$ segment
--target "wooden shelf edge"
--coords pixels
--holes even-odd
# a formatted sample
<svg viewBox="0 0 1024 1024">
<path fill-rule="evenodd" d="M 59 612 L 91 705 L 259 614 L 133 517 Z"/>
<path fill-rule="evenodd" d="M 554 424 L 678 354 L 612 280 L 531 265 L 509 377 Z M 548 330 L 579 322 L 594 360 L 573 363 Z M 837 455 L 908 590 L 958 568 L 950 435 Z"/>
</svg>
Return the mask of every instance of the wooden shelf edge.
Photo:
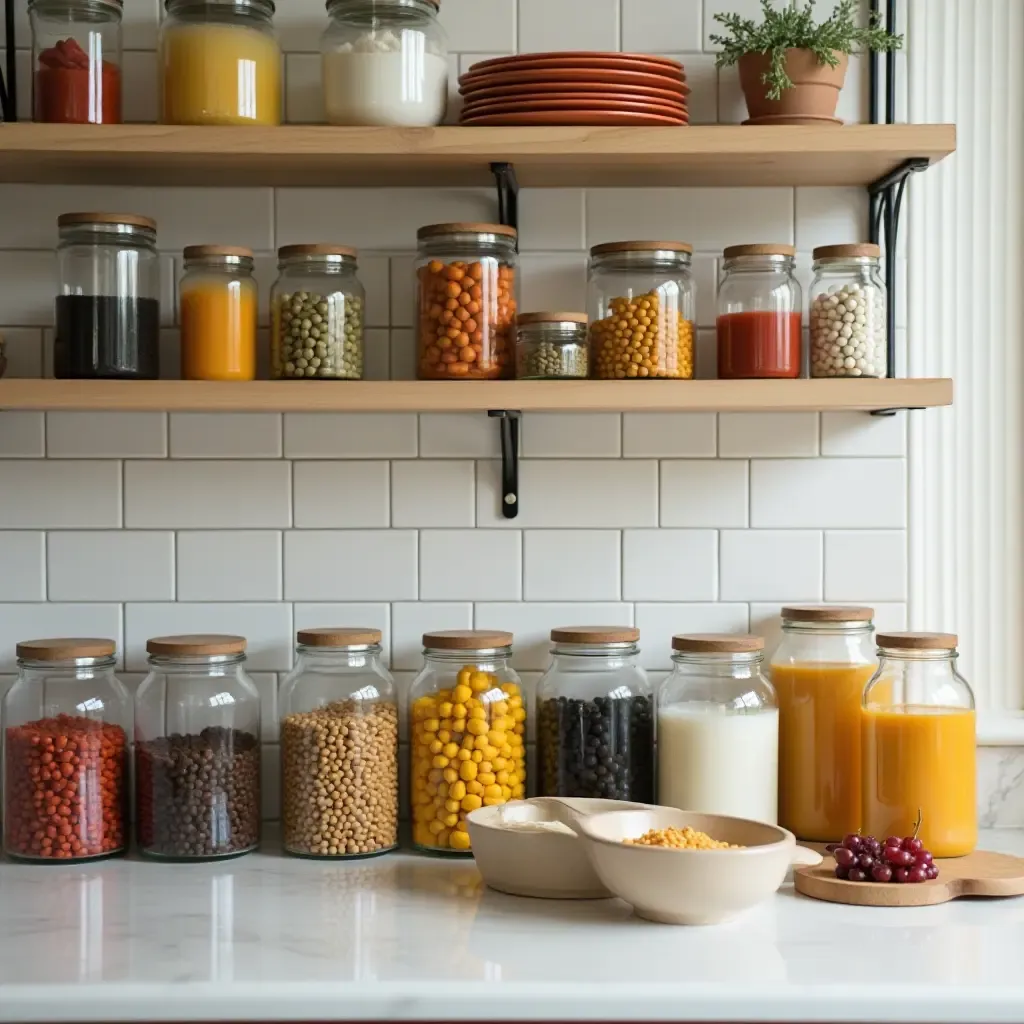
<svg viewBox="0 0 1024 1024">
<path fill-rule="evenodd" d="M 509 410 L 558 412 L 785 411 L 861 411 L 948 406 L 953 402 L 953 381 L 942 378 L 885 380 L 705 381 L 591 381 L 421 382 L 417 381 L 309 382 L 260 381 L 236 383 L 176 381 L 80 381 L 13 379 L 0 380 L 0 410 L 74 411 L 313 412 L 433 412 Z"/>
</svg>

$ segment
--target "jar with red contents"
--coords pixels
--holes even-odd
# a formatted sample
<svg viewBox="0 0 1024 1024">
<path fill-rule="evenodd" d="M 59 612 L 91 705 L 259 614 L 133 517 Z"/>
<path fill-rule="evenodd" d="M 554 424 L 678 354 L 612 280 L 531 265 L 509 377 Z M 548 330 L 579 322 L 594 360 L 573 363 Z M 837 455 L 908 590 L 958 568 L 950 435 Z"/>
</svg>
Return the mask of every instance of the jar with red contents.
<svg viewBox="0 0 1024 1024">
<path fill-rule="evenodd" d="M 755 244 L 728 247 L 724 251 L 724 266 L 718 294 L 717 341 L 718 378 L 723 379 L 793 378 L 801 376 L 802 358 L 802 291 L 794 275 L 795 249 L 788 244 Z"/>
<path fill-rule="evenodd" d="M 122 123 L 121 28 L 124 0 L 28 0 L 33 46 L 33 118 L 36 122 L 88 124 Z"/>
<path fill-rule="evenodd" d="M 34 861 L 80 861 L 124 853 L 128 845 L 128 746 L 133 724 L 132 698 L 115 674 L 115 643 L 111 639 L 65 638 L 26 641 L 16 645 L 19 675 L 2 702 L 4 768 L 3 816 L 5 852 L 12 858 Z"/>
</svg>

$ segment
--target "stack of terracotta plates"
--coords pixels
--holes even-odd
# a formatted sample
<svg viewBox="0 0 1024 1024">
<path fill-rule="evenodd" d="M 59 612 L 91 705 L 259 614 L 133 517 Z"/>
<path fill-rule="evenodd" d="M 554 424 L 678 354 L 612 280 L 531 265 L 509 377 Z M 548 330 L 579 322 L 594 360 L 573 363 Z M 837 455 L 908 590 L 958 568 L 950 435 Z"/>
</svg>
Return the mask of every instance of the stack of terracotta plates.
<svg viewBox="0 0 1024 1024">
<path fill-rule="evenodd" d="M 636 54 L 575 51 L 525 54 L 476 62 L 460 79 L 460 91 L 465 99 L 459 123 L 472 126 L 519 125 L 687 125 L 689 121 L 686 99 L 689 92 L 683 65 L 669 59 Z"/>
</svg>

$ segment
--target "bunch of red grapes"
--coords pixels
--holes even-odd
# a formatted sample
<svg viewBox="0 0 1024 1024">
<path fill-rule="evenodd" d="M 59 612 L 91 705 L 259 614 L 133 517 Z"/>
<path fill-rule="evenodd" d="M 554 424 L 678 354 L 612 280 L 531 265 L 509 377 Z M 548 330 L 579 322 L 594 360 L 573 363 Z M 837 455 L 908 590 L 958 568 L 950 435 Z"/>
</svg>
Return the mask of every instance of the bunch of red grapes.
<svg viewBox="0 0 1024 1024">
<path fill-rule="evenodd" d="M 848 834 L 840 844 L 831 844 L 825 848 L 833 855 L 836 863 L 835 874 L 837 878 L 854 882 L 868 881 L 903 884 L 924 882 L 938 877 L 939 871 L 931 854 L 917 836 L 921 823 L 919 818 L 912 835 L 904 837 L 889 836 L 882 845 L 875 837 L 856 834 Z"/>
</svg>

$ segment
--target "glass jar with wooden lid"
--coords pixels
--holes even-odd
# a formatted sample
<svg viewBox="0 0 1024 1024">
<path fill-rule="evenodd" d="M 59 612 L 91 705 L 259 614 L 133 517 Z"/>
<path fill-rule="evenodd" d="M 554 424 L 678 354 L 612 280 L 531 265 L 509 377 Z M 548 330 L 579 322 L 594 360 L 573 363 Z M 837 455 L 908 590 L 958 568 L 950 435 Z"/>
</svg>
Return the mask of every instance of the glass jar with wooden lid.
<svg viewBox="0 0 1024 1024">
<path fill-rule="evenodd" d="M 516 375 L 518 379 L 582 379 L 588 376 L 587 331 L 588 318 L 585 313 L 561 312 L 532 312 L 519 314 L 516 321 Z"/>
<path fill-rule="evenodd" d="M 506 379 L 514 375 L 514 341 L 516 309 L 517 232 L 514 228 L 498 224 L 472 223 L 441 223 L 419 228 L 416 268 L 418 287 L 417 349 L 419 378 L 438 380 Z"/>
<path fill-rule="evenodd" d="M 423 634 L 424 664 L 410 689 L 411 796 L 414 846 L 431 852 L 466 853 L 471 846 L 465 817 L 480 806 L 499 805 L 525 796 L 526 776 L 525 738 L 527 713 L 520 678 L 510 664 L 513 634 L 497 630 L 434 631 Z"/>
<path fill-rule="evenodd" d="M 694 376 L 695 288 L 691 269 L 692 245 L 673 241 L 619 241 L 591 247 L 588 271 L 588 303 L 590 315 L 590 360 L 592 377 L 603 379 L 690 379 Z"/>
</svg>

